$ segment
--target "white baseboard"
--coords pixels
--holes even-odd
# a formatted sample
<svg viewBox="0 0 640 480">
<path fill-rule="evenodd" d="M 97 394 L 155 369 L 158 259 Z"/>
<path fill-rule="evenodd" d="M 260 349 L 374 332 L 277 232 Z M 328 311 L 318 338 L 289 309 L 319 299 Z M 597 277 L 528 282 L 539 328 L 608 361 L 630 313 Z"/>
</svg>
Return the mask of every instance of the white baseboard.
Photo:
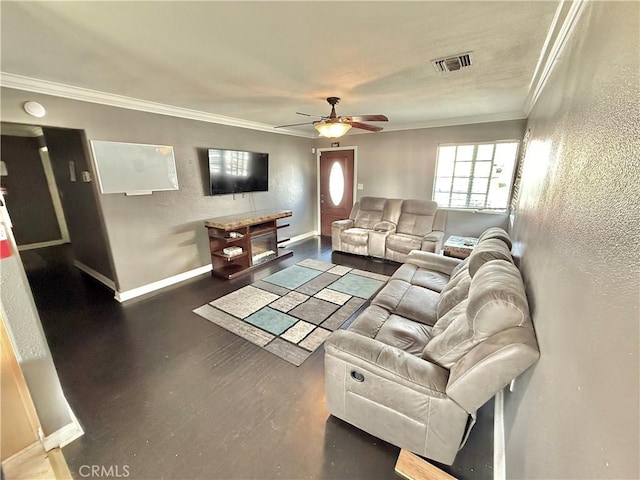
<svg viewBox="0 0 640 480">
<path fill-rule="evenodd" d="M 494 455 L 493 462 L 494 480 L 506 480 L 506 457 L 505 446 L 504 423 L 504 390 L 500 390 L 495 394 L 494 415 Z"/>
<path fill-rule="evenodd" d="M 84 434 L 84 431 L 81 426 L 71 408 L 67 404 L 67 406 L 72 422 L 68 424 L 42 439 L 43 446 L 47 452 L 55 448 L 62 448 L 78 438 Z"/>
<path fill-rule="evenodd" d="M 102 274 L 82 263 L 77 260 L 74 260 L 74 266 L 95 279 L 102 283 L 110 289 L 116 291 L 115 282 Z"/>
<path fill-rule="evenodd" d="M 207 273 L 211 272 L 212 268 L 211 264 L 210 264 L 176 275 L 139 287 L 130 290 L 122 291 L 116 291 L 114 298 L 119 302 L 123 302 L 181 282 Z"/>
<path fill-rule="evenodd" d="M 114 298 L 121 303 L 132 299 L 190 279 L 207 273 L 211 272 L 212 267 L 210 264 L 148 284 L 130 290 L 122 291 L 116 291 Z M 318 235 L 318 231 L 312 231 L 293 237 L 285 242 L 279 243 L 279 246 L 288 246 L 292 244 Z"/>
<path fill-rule="evenodd" d="M 311 231 L 300 235 L 295 236 L 289 239 L 289 240 L 285 242 L 279 243 L 279 246 L 282 246 L 287 247 L 293 244 L 319 235 L 317 231 Z"/>
<path fill-rule="evenodd" d="M 49 241 L 22 245 L 18 246 L 18 251 L 23 251 L 54 246 L 65 244 L 70 242 L 67 240 L 60 239 L 56 240 Z"/>
</svg>

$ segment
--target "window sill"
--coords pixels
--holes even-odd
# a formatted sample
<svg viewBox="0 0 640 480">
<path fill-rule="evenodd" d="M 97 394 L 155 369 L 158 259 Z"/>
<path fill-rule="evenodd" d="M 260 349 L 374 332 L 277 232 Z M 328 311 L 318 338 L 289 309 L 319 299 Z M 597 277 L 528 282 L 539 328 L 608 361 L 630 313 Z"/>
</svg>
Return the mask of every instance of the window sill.
<svg viewBox="0 0 640 480">
<path fill-rule="evenodd" d="M 475 213 L 491 214 L 498 215 L 505 215 L 505 216 L 509 215 L 509 210 L 505 209 L 506 210 L 498 210 L 480 209 L 466 208 L 444 207 L 437 207 L 442 210 L 458 212 Z"/>
</svg>

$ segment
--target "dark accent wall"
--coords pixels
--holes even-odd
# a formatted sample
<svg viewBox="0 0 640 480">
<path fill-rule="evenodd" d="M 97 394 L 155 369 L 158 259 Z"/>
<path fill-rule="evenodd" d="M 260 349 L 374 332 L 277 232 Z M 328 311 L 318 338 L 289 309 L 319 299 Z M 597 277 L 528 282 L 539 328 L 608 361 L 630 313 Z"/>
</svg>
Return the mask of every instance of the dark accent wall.
<svg viewBox="0 0 640 480">
<path fill-rule="evenodd" d="M 48 151 L 66 219 L 74 257 L 78 261 L 98 272 L 111 280 L 116 280 L 111 266 L 106 233 L 101 221 L 101 213 L 95 195 L 93 184 L 82 181 L 81 172 L 90 170 L 88 153 L 83 131 L 78 130 L 55 128 L 43 128 Z M 76 173 L 76 181 L 71 181 L 69 162 L 74 161 Z"/>
<path fill-rule="evenodd" d="M 6 164 L 9 175 L 1 178 L 2 187 L 6 190 L 5 199 L 11 218 L 16 241 L 19 246 L 62 239 L 61 234 L 52 201 L 50 192 L 39 152 L 40 145 L 37 138 L 17 136 L 2 135 L 0 150 L 2 159 Z"/>
</svg>

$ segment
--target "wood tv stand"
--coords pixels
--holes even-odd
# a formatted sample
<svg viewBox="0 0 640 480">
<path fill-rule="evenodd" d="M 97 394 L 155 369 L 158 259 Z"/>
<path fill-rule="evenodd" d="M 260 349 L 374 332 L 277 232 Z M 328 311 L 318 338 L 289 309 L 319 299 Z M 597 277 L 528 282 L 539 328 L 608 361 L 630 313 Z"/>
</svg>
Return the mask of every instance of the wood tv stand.
<svg viewBox="0 0 640 480">
<path fill-rule="evenodd" d="M 292 216 L 292 212 L 288 210 L 261 210 L 243 214 L 239 214 L 209 219 L 204 222 L 208 232 L 213 275 L 229 279 L 245 274 L 255 269 L 293 255 L 293 252 L 278 253 L 278 244 L 290 239 L 277 239 L 277 229 L 288 227 L 289 224 L 278 225 L 276 220 Z M 231 247 L 241 247 L 242 252 L 236 255 L 224 254 L 223 249 Z"/>
</svg>

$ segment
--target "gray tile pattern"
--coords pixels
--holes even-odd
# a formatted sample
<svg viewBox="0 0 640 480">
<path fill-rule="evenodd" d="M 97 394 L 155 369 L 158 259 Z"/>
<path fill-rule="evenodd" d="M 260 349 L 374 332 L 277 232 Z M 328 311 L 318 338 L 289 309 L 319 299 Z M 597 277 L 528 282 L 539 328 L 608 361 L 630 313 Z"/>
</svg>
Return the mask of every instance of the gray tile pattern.
<svg viewBox="0 0 640 480">
<path fill-rule="evenodd" d="M 348 302 L 334 313 L 320 325 L 324 328 L 333 331 L 341 327 L 345 321 L 367 302 L 366 300 L 356 297 L 352 297 Z"/>
<path fill-rule="evenodd" d="M 278 299 L 278 295 L 262 290 L 251 285 L 249 285 L 213 301 L 209 303 L 215 307 L 228 313 L 238 318 L 244 318 L 256 312 L 270 303 Z"/>
<path fill-rule="evenodd" d="M 335 267 L 335 264 L 320 261 L 313 259 L 306 259 L 296 263 L 299 265 L 318 270 L 325 271 L 329 270 Z"/>
<path fill-rule="evenodd" d="M 321 328 L 317 328 L 304 340 L 299 343 L 300 346 L 311 351 L 315 351 L 326 339 L 332 332 Z"/>
<path fill-rule="evenodd" d="M 305 320 L 316 325 L 320 324 L 336 310 L 338 309 L 338 305 L 322 300 L 315 298 L 310 298 L 308 301 L 296 307 L 288 312 L 292 316 Z"/>
<path fill-rule="evenodd" d="M 281 311 L 286 313 L 287 312 L 306 301 L 310 296 L 294 291 L 290 291 L 285 295 L 281 297 L 270 305 L 270 307 Z"/>
<path fill-rule="evenodd" d="M 219 326 L 259 346 L 264 348 L 266 344 L 273 340 L 275 336 L 264 331 L 221 311 L 206 304 L 192 311 L 193 312 Z"/>
<path fill-rule="evenodd" d="M 314 295 L 332 283 L 340 278 L 340 276 L 324 272 L 312 280 L 302 285 L 296 289 L 296 291 L 312 296 Z"/>
<path fill-rule="evenodd" d="M 251 285 L 253 286 L 269 292 L 282 296 L 287 294 L 290 290 L 284 287 L 279 286 L 271 283 L 260 280 L 258 280 Z"/>
<path fill-rule="evenodd" d="M 357 269 L 352 269 L 350 273 L 351 273 L 365 277 L 386 282 L 391 277 L 384 275 Z"/>
</svg>

